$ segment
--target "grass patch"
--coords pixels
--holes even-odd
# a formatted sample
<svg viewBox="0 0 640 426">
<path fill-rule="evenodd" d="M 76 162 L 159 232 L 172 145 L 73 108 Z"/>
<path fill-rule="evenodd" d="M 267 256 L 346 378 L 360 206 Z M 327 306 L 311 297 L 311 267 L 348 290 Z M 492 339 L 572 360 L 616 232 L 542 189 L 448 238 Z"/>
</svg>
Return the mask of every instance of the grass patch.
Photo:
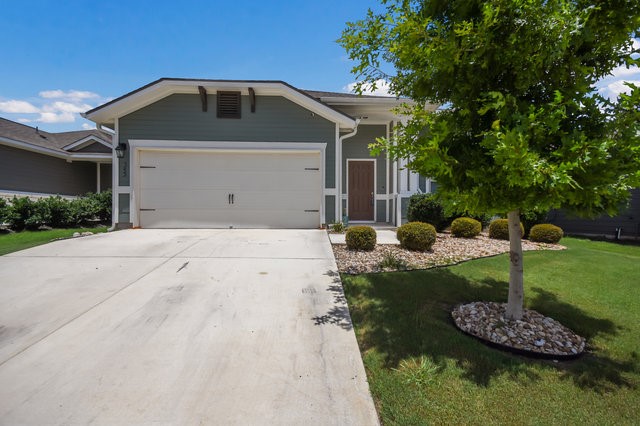
<svg viewBox="0 0 640 426">
<path fill-rule="evenodd" d="M 506 302 L 508 288 L 508 259 L 506 255 L 472 261 L 455 266 L 430 270 L 353 276 L 343 275 L 342 279 L 372 392 L 381 418 L 386 425 L 459 424 L 637 424 L 640 401 L 640 344 L 638 338 L 640 334 L 640 247 L 567 238 L 561 241 L 569 249 L 561 252 L 525 252 L 525 306 L 556 319 L 588 339 L 588 353 L 578 360 L 569 362 L 533 360 L 492 349 L 457 330 L 450 318 L 450 310 L 454 304 L 485 300 Z"/>
<path fill-rule="evenodd" d="M 107 226 L 99 226 L 101 227 L 89 228 L 55 229 L 51 230 L 31 231 L 25 231 L 13 233 L 0 234 L 0 256 L 17 251 L 48 243 L 56 239 L 71 237 L 75 232 L 88 232 L 99 233 L 106 232 Z"/>
</svg>

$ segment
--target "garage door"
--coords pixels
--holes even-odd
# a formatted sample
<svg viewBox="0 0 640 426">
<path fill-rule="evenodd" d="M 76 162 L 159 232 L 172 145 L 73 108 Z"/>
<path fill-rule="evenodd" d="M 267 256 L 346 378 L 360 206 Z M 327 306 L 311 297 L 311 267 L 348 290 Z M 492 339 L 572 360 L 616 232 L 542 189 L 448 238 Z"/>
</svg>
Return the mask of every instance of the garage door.
<svg viewBox="0 0 640 426">
<path fill-rule="evenodd" d="M 177 151 L 141 150 L 139 157 L 139 225 L 144 228 L 316 228 L 320 225 L 320 213 L 322 192 L 320 152 L 262 151 Z"/>
</svg>

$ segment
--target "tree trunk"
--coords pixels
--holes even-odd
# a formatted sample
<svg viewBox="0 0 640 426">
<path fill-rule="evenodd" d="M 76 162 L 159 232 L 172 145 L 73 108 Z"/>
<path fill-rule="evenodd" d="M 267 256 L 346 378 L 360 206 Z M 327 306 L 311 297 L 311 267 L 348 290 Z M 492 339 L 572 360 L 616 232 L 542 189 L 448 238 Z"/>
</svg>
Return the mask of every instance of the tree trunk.
<svg viewBox="0 0 640 426">
<path fill-rule="evenodd" d="M 523 278 L 522 235 L 520 225 L 519 210 L 515 210 L 508 213 L 508 222 L 510 246 L 510 264 L 509 287 L 508 300 L 506 312 L 506 318 L 510 320 L 521 320 L 523 313 L 524 291 Z"/>
</svg>

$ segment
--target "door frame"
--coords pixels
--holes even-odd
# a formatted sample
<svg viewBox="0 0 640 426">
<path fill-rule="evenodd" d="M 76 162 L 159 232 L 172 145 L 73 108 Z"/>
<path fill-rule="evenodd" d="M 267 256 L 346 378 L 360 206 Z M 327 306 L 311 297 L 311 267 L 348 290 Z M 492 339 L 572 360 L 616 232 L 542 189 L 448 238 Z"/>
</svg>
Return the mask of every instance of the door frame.
<svg viewBox="0 0 640 426">
<path fill-rule="evenodd" d="M 346 160 L 347 164 L 346 187 L 346 208 L 347 216 L 349 216 L 349 182 L 350 166 L 350 162 L 355 161 L 361 162 L 364 161 L 368 161 L 373 162 L 373 194 L 374 192 L 373 216 L 372 220 L 357 220 L 355 221 L 349 220 L 349 223 L 375 223 L 377 216 L 377 190 L 376 186 L 377 180 L 377 159 L 373 158 L 349 158 Z"/>
<path fill-rule="evenodd" d="M 140 179 L 139 175 L 140 157 L 140 151 L 146 150 L 157 151 L 192 152 L 204 151 L 233 153 L 252 152 L 256 153 L 265 152 L 315 152 L 320 154 L 321 184 L 319 206 L 320 210 L 318 227 L 322 227 L 325 222 L 325 200 L 324 191 L 326 179 L 326 159 L 325 155 L 326 143 L 288 142 L 246 142 L 224 141 L 196 141 L 162 140 L 128 139 L 131 154 L 130 159 L 130 220 L 134 228 L 140 228 L 140 218 L 139 214 L 140 204 Z"/>
</svg>

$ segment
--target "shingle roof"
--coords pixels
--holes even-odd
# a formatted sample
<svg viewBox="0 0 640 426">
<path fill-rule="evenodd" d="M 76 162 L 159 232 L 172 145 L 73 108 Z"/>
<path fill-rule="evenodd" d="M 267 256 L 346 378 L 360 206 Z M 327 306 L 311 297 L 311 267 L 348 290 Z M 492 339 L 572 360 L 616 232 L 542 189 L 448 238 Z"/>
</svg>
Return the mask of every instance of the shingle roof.
<svg viewBox="0 0 640 426">
<path fill-rule="evenodd" d="M 96 129 L 54 133 L 48 132 L 0 117 L 0 136 L 5 138 L 30 144 L 63 152 L 67 152 L 62 148 L 89 136 L 93 136 L 109 143 L 111 142 L 111 135 Z"/>
</svg>

